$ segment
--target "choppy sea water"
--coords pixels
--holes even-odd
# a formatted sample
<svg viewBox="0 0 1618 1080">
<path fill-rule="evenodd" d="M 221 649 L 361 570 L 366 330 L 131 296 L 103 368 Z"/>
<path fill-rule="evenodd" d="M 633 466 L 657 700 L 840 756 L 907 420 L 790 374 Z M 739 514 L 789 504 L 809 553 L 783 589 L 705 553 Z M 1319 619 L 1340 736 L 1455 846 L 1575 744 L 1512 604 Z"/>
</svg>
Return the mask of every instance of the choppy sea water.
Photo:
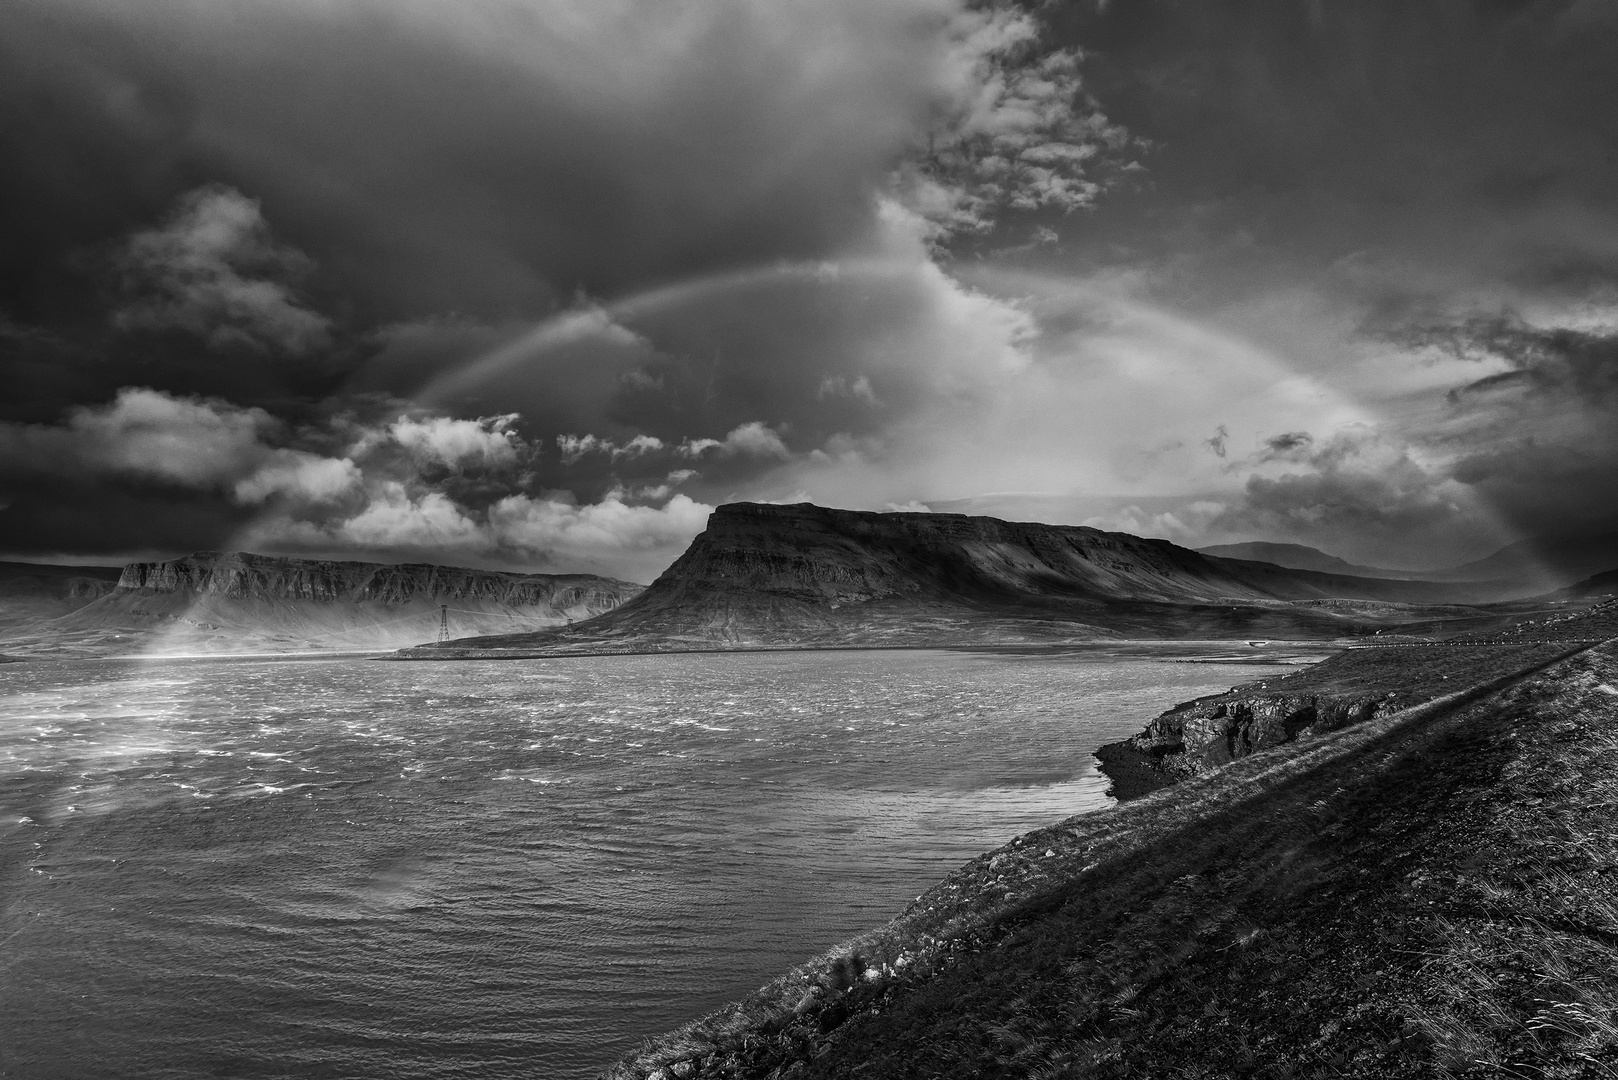
<svg viewBox="0 0 1618 1080">
<path fill-rule="evenodd" d="M 1133 732 L 1168 704 L 1249 679 L 1261 668 L 1093 656 L 884 651 L 584 658 L 528 662 L 388 663 L 349 659 L 90 661 L 0 666 L 0 1075 L 24 1077 L 590 1077 L 634 1043 L 745 994 L 785 968 L 887 918 L 954 866 L 1033 827 L 1111 803 L 1090 751 Z"/>
</svg>

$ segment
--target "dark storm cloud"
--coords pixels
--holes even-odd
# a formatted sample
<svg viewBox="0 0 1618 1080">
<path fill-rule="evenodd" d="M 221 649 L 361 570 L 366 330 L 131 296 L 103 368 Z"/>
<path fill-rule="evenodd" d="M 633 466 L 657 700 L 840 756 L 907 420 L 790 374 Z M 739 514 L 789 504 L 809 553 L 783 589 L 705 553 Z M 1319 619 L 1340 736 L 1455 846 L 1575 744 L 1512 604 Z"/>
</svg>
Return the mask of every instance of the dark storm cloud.
<svg viewBox="0 0 1618 1080">
<path fill-rule="evenodd" d="M 1064 8 L 1057 23 L 1088 48 L 1087 83 L 1118 121 L 1152 139 L 1145 184 L 1099 203 L 1095 215 L 1066 227 L 1067 238 L 1089 241 L 1077 257 L 1090 263 L 1151 260 L 1186 276 L 1179 283 L 1197 302 L 1278 284 L 1332 278 L 1391 303 L 1414 296 L 1445 299 L 1461 286 L 1574 289 L 1618 271 L 1618 158 L 1605 134 L 1618 119 L 1617 24 L 1582 17 L 1588 5 L 1552 0 L 1511 5 L 1385 1 L 1307 5 L 1291 0 L 1220 0 L 1197 4 L 1139 0 L 1095 10 L 1083 4 Z M 1387 271 L 1345 281 L 1350 256 L 1373 261 Z"/>
<path fill-rule="evenodd" d="M 1531 325 L 1519 317 L 1507 315 L 1470 319 L 1453 326 L 1425 329 L 1412 336 L 1414 341 L 1439 346 L 1460 357 L 1482 361 L 1498 360 L 1510 365 L 1511 370 L 1490 374 L 1451 392 L 1451 401 L 1457 405 L 1464 396 L 1514 387 L 1540 395 L 1573 397 L 1595 407 L 1613 406 L 1618 415 L 1618 332 Z"/>
<path fill-rule="evenodd" d="M 1244 465 L 1248 476 L 1238 496 L 1193 510 L 1196 529 L 1206 535 L 1224 537 L 1261 537 L 1305 543 L 1358 558 L 1403 551 L 1427 566 L 1443 563 L 1460 530 L 1487 528 L 1488 522 L 1466 486 L 1444 468 L 1419 462 L 1411 447 L 1369 428 L 1356 428 L 1319 442 L 1303 431 L 1273 436 Z"/>
<path fill-rule="evenodd" d="M 796 454 L 871 430 L 876 409 L 909 416 L 927 392 L 929 363 L 961 375 L 961 360 L 926 322 L 961 292 L 930 260 L 959 231 L 991 231 L 998 215 L 1087 207 L 1132 142 L 1079 91 L 1079 52 L 1047 40 L 1038 19 L 1012 5 L 913 0 L 754 3 L 294 0 L 279 4 L 23 0 L 0 11 L 0 195 L 0 376 L 27 392 L 2 415 L 13 477 L 54 470 L 61 483 L 158 485 L 178 497 L 219 499 L 228 518 L 246 501 L 276 509 L 258 531 L 280 543 L 412 550 L 540 551 L 557 535 L 666 548 L 700 522 L 699 505 L 674 490 L 689 483 L 730 491 Z M 252 445 L 203 484 L 183 473 L 190 435 L 171 430 L 163 468 L 132 468 L 113 452 L 46 453 L 134 401 L 254 417 Z M 759 292 L 742 284 L 635 318 L 607 314 L 619 300 L 659 287 L 761 268 L 834 265 L 841 259 L 896 263 L 897 312 L 860 295 L 868 283 Z M 385 415 L 418 391 L 430 394 L 421 422 L 479 423 L 497 416 L 524 449 L 521 464 L 474 479 L 442 462 L 401 464 L 401 437 Z M 526 348 L 505 377 L 434 390 L 473 360 Z M 334 486 L 327 515 L 282 510 L 320 476 Z M 569 326 L 531 349 L 534 321 L 559 318 Z M 344 442 L 337 416 L 387 438 Z"/>
<path fill-rule="evenodd" d="M 1496 370 L 1454 389 L 1448 398 L 1455 426 L 1450 438 L 1460 451 L 1452 470 L 1456 479 L 1481 491 L 1514 523 L 1531 531 L 1551 534 L 1610 530 L 1618 526 L 1618 334 L 1611 320 L 1601 327 L 1539 326 L 1513 315 L 1468 318 L 1449 326 L 1423 329 L 1417 338 L 1450 354 Z"/>
<path fill-rule="evenodd" d="M 1114 119 L 1152 141 L 1137 184 L 1121 186 L 1083 217 L 1060 224 L 1062 245 L 1031 250 L 1026 259 L 1139 281 L 1143 293 L 1236 331 L 1299 372 L 1365 403 L 1360 422 L 1385 449 L 1368 454 L 1327 426 L 1312 426 L 1313 445 L 1253 432 L 1266 460 L 1236 459 L 1230 475 L 1249 476 L 1242 491 L 1209 498 L 1228 511 L 1198 518 L 1208 528 L 1239 526 L 1257 538 L 1289 536 L 1336 550 L 1378 536 L 1381 550 L 1357 549 L 1362 558 L 1412 562 L 1491 537 L 1582 530 L 1607 515 L 1618 458 L 1613 435 L 1614 327 L 1618 325 L 1618 154 L 1608 133 L 1618 126 L 1618 22 L 1611 4 L 1548 0 L 1513 3 L 1334 3 L 1140 0 L 1102 6 L 1070 5 L 1054 17 L 1060 32 L 1086 44 L 1086 81 Z"/>
<path fill-rule="evenodd" d="M 380 321 L 454 310 L 486 317 L 538 311 L 581 288 L 603 295 L 713 267 L 823 255 L 860 240 L 870 225 L 871 193 L 934 126 L 956 150 L 940 181 L 971 172 L 971 191 L 942 197 L 982 214 L 996 202 L 1071 206 L 1091 195 L 1074 164 L 1117 135 L 1104 123 L 1071 113 L 1072 57 L 1034 53 L 1026 19 L 964 16 L 949 3 L 519 5 L 498 3 L 190 4 L 167 0 L 139 5 L 26 1 L 6 6 L 1 95 L 13 161 L 3 228 L 25 240 L 3 267 L 14 288 L 69 237 L 84 245 L 143 226 L 203 179 L 226 183 L 256 199 L 287 240 L 319 262 L 323 283 Z M 1037 112 L 1050 137 L 1030 138 L 1028 118 Z"/>
<path fill-rule="evenodd" d="M 1273 436 L 1265 440 L 1266 457 L 1271 459 L 1284 458 L 1312 447 L 1314 440 L 1308 432 L 1296 431 Z"/>
<path fill-rule="evenodd" d="M 1559 528 L 1610 466 L 1611 328 L 1618 324 L 1618 24 L 1593 3 L 1138 1 L 1039 7 L 937 0 L 400 0 L 18 1 L 0 8 L 0 355 L 0 434 L 15 495 L 0 522 L 43 521 L 51 491 L 124 491 L 203 508 L 269 546 L 554 565 L 599 551 L 644 577 L 725 497 L 800 497 L 874 507 L 1032 487 L 1194 500 L 1173 526 L 1186 541 L 1209 522 L 1319 541 L 1354 532 L 1362 562 L 1473 542 L 1491 502 L 1518 529 Z M 205 478 L 184 471 L 209 430 L 200 410 L 240 436 Z M 1436 325 L 1466 339 L 1449 350 L 1415 332 Z M 153 414 L 144 434 L 118 426 L 139 403 Z"/>
</svg>

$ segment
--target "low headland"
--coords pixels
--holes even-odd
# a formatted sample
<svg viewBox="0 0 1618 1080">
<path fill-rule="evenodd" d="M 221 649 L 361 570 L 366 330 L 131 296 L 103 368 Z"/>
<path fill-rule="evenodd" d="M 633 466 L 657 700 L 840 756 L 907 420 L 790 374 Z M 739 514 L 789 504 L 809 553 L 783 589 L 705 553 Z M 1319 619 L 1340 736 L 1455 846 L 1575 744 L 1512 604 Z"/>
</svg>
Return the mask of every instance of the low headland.
<svg viewBox="0 0 1618 1080">
<path fill-rule="evenodd" d="M 1618 836 L 1618 605 L 1610 602 L 1482 633 L 1353 648 L 1317 665 L 1173 707 L 1134 738 L 1101 753 L 1122 805 L 1027 833 L 950 874 L 888 923 L 805 963 L 737 1003 L 647 1043 L 606 1071 L 609 1080 L 1024 1077 L 1610 1077 L 1618 1073 Z"/>
</svg>

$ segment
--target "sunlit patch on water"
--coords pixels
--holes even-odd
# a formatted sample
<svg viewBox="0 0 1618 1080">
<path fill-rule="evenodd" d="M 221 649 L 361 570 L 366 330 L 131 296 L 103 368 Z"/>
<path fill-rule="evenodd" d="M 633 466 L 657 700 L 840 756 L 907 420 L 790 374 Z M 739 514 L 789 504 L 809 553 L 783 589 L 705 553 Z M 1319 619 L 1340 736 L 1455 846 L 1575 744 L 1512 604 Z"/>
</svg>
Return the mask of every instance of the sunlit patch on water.
<svg viewBox="0 0 1618 1080">
<path fill-rule="evenodd" d="M 524 662 L 401 664 L 354 660 L 203 660 L 9 665 L 0 676 L 0 939 L 7 943 L 0 997 L 8 1059 L 19 1076 L 258 1075 L 586 1077 L 637 1040 L 746 992 L 787 966 L 889 916 L 953 866 L 1030 828 L 1109 803 L 1090 751 L 1135 729 L 1164 706 L 1256 676 L 1254 667 L 1090 658 L 889 652 L 627 657 Z"/>
</svg>

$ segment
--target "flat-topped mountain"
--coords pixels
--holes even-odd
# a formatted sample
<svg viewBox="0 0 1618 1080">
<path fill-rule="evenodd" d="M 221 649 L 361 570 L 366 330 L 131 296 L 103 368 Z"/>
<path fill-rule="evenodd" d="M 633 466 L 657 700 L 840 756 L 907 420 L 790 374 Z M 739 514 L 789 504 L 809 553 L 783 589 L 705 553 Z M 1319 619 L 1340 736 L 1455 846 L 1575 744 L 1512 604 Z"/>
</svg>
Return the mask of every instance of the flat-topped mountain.
<svg viewBox="0 0 1618 1080">
<path fill-rule="evenodd" d="M 391 564 L 269 556 L 246 553 L 201 552 L 171 561 L 129 564 L 97 597 L 69 612 L 10 629 L 4 650 L 20 656 L 150 651 L 174 653 L 268 651 L 345 648 L 400 648 L 436 639 L 443 618 L 454 635 L 528 631 L 598 616 L 638 593 L 642 586 L 589 575 L 522 574 L 426 564 Z"/>
<path fill-rule="evenodd" d="M 449 651 L 646 649 L 828 645 L 897 645 L 1068 640 L 1107 637 L 1222 637 L 1268 635 L 1334 637 L 1413 617 L 1408 605 L 1457 605 L 1475 598 L 1465 586 L 1322 574 L 1253 561 L 1217 558 L 1158 540 L 1076 526 L 1058 526 L 952 514 L 863 512 L 797 505 L 736 503 L 719 507 L 689 549 L 637 598 L 602 616 L 558 631 L 450 643 Z M 1469 611 L 1448 607 L 1426 615 L 1464 617 Z"/>
</svg>

